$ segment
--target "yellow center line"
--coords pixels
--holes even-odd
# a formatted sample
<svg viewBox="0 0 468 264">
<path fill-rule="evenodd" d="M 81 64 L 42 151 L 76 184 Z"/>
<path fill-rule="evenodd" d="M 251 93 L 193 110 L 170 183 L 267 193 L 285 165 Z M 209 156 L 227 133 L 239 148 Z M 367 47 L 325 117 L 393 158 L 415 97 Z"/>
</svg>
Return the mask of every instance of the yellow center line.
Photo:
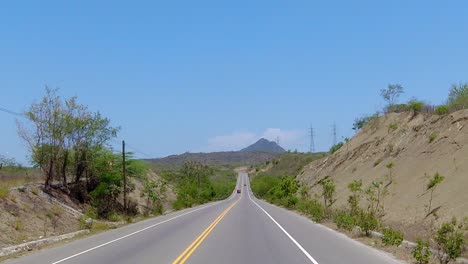
<svg viewBox="0 0 468 264">
<path fill-rule="evenodd" d="M 172 264 L 183 264 L 193 253 L 200 245 L 216 226 L 232 208 L 236 205 L 239 200 L 236 201 L 236 202 L 231 205 L 218 216 L 213 223 L 212 223 L 191 243 L 189 247 L 185 249 L 183 253 L 179 256 L 177 258 Z"/>
</svg>

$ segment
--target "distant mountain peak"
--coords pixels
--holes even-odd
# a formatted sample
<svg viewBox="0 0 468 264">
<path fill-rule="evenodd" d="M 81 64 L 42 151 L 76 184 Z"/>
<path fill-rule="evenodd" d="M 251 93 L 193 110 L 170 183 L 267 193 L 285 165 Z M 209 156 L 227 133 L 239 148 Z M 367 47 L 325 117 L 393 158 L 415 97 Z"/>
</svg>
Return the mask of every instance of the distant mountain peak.
<svg viewBox="0 0 468 264">
<path fill-rule="evenodd" d="M 251 145 L 239 151 L 244 152 L 258 152 L 277 153 L 281 153 L 285 152 L 285 150 L 275 142 L 267 140 L 268 139 L 262 138 L 258 140 L 258 141 Z"/>
</svg>

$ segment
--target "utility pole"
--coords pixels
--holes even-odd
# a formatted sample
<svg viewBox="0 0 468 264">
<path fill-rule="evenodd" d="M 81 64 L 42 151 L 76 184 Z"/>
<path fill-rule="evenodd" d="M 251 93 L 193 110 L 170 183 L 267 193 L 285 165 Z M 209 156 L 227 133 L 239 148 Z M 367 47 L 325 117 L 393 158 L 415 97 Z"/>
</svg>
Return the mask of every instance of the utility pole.
<svg viewBox="0 0 468 264">
<path fill-rule="evenodd" d="M 314 130 L 312 125 L 311 125 L 309 133 L 310 135 L 310 147 L 309 151 L 310 153 L 314 153 L 315 151 L 314 135 Z"/>
<path fill-rule="evenodd" d="M 125 169 L 126 164 L 125 157 L 126 159 L 125 148 L 125 142 L 123 139 L 122 144 L 122 160 L 123 184 L 123 188 L 124 206 L 124 212 L 127 213 L 127 201 L 126 188 L 127 184 L 126 179 L 126 167 Z"/>
</svg>

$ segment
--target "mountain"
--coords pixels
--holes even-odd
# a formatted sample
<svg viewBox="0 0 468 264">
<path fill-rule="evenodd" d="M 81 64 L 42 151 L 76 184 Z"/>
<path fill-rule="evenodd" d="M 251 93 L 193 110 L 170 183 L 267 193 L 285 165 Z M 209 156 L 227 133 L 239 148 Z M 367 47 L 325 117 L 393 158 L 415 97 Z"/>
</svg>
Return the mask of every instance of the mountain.
<svg viewBox="0 0 468 264">
<path fill-rule="evenodd" d="M 282 153 L 286 152 L 283 148 L 276 143 L 263 138 L 262 138 L 255 143 L 239 151 L 242 152 L 257 152 L 276 153 Z"/>
<path fill-rule="evenodd" d="M 150 163 L 156 170 L 165 169 L 173 169 L 178 167 L 189 161 L 194 161 L 209 165 L 232 166 L 247 166 L 256 165 L 271 160 L 276 157 L 279 153 L 257 152 L 248 152 L 233 151 L 229 152 L 223 152 L 201 153 L 186 153 L 179 155 L 172 155 L 167 157 L 154 159 L 147 159 L 146 161 Z"/>
</svg>

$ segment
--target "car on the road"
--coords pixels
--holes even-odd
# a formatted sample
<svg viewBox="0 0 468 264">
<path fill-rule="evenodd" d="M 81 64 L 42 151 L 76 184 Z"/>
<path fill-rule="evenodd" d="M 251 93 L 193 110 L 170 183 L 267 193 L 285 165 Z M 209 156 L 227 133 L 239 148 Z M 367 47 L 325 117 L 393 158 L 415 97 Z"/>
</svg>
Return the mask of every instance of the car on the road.
<svg viewBox="0 0 468 264">
<path fill-rule="evenodd" d="M 241 189 L 237 189 L 237 193 L 241 193 Z"/>
</svg>

